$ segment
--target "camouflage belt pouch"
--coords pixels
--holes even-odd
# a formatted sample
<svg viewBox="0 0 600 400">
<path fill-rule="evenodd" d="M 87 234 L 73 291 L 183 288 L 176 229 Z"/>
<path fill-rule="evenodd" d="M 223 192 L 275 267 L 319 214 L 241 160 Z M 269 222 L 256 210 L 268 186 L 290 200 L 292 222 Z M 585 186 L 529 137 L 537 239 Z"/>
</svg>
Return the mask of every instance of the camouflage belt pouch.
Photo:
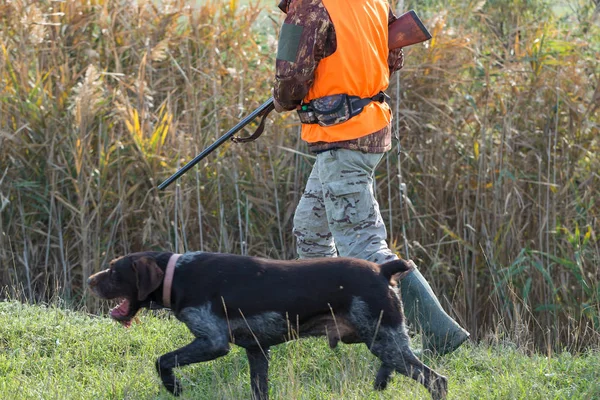
<svg viewBox="0 0 600 400">
<path fill-rule="evenodd" d="M 339 94 L 321 97 L 310 101 L 310 103 L 302 105 L 301 109 L 297 111 L 301 122 L 304 124 L 318 124 L 324 127 L 340 124 L 361 113 L 365 106 L 374 101 L 382 103 L 389 101 L 389 96 L 383 92 L 380 92 L 372 97 L 362 98 L 345 94 Z"/>
<path fill-rule="evenodd" d="M 311 101 L 311 105 L 316 117 L 318 125 L 326 127 L 336 125 L 344 122 L 351 118 L 352 116 L 349 96 L 345 94 L 339 94 L 322 97 Z"/>
<path fill-rule="evenodd" d="M 322 97 L 313 100 L 308 104 L 304 104 L 298 112 L 299 117 L 301 122 L 305 124 L 318 124 L 325 127 L 336 125 L 345 122 L 353 116 L 351 112 L 350 97 L 345 94 L 339 94 Z"/>
</svg>

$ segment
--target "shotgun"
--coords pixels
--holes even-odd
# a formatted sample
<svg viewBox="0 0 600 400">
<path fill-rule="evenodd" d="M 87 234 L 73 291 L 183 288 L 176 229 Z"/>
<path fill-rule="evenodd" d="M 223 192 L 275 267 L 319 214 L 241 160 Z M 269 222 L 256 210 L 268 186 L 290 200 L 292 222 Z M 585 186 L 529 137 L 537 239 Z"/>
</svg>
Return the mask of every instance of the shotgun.
<svg viewBox="0 0 600 400">
<path fill-rule="evenodd" d="M 274 100 L 272 96 L 265 102 L 242 120 L 231 129 L 184 166 L 157 187 L 161 190 L 164 189 L 217 148 L 230 138 L 237 143 L 243 143 L 253 141 L 261 135 L 264 128 L 265 119 L 268 113 L 274 110 Z M 257 129 L 250 137 L 242 138 L 234 137 L 234 135 L 259 116 L 263 117 Z"/>
<path fill-rule="evenodd" d="M 217 140 L 157 187 L 161 190 L 164 189 L 230 138 L 237 143 L 246 143 L 257 139 L 262 133 L 267 115 L 274 109 L 274 99 L 271 97 Z M 426 41 L 432 37 L 414 10 L 410 10 L 401 16 L 388 26 L 388 46 L 391 50 L 405 47 Z M 242 138 L 233 136 L 260 115 L 261 121 L 255 132 L 251 136 Z"/>
</svg>

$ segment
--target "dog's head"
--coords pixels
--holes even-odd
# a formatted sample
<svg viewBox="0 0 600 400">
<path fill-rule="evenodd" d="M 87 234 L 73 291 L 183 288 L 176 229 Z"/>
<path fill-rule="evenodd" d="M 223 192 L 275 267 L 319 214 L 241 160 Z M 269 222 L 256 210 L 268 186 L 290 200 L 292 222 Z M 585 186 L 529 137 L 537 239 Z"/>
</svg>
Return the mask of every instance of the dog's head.
<svg viewBox="0 0 600 400">
<path fill-rule="evenodd" d="M 142 306 L 148 302 L 148 298 L 151 293 L 160 287 L 163 281 L 164 273 L 153 258 L 145 255 L 137 255 L 133 254 L 110 261 L 109 268 L 93 275 L 88 280 L 88 285 L 93 294 L 103 299 L 110 300 L 117 299 L 120 303 L 110 311 L 110 316 L 128 326 L 131 320 Z"/>
</svg>

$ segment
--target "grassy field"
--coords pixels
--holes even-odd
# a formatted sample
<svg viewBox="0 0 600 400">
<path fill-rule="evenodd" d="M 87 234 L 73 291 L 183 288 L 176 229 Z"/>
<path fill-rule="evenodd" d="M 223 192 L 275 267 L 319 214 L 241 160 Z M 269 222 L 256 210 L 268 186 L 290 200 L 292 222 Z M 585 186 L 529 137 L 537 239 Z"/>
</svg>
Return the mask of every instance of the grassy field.
<svg viewBox="0 0 600 400">
<path fill-rule="evenodd" d="M 0 302 L 0 399 L 165 399 L 172 398 L 162 387 L 153 368 L 156 357 L 189 342 L 192 335 L 176 319 L 146 314 L 141 316 L 141 323 L 125 329 L 106 318 L 66 310 L 59 306 L 29 306 L 14 302 Z M 450 399 L 591 399 L 600 397 L 600 353 L 592 350 L 579 357 L 564 353 L 549 358 L 538 355 L 525 355 L 513 345 L 498 341 L 493 345 L 465 346 L 454 354 L 438 360 L 427 360 L 428 364 L 450 379 Z M 377 366 L 375 357 L 362 345 L 343 345 L 334 350 L 329 349 L 324 340 L 315 339 L 289 343 L 273 348 L 271 368 L 271 398 L 276 399 L 429 399 L 425 390 L 405 377 L 396 376 L 386 391 L 381 394 L 370 389 Z M 244 352 L 235 347 L 228 356 L 215 361 L 182 368 L 178 372 L 184 383 L 184 398 L 205 399 L 247 399 L 250 395 L 248 370 Z"/>
</svg>

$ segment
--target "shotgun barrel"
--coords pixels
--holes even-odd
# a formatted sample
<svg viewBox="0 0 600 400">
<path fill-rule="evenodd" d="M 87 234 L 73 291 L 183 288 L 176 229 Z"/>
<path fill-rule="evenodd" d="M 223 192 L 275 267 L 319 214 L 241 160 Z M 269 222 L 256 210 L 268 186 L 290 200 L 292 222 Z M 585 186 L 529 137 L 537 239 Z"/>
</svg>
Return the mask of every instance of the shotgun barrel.
<svg viewBox="0 0 600 400">
<path fill-rule="evenodd" d="M 263 114 L 268 109 L 274 106 L 274 100 L 272 96 L 265 102 L 242 120 L 225 134 L 218 138 L 217 140 L 184 166 L 158 186 L 160 190 L 164 189 L 213 151 L 238 132 L 255 119 Z"/>
</svg>

